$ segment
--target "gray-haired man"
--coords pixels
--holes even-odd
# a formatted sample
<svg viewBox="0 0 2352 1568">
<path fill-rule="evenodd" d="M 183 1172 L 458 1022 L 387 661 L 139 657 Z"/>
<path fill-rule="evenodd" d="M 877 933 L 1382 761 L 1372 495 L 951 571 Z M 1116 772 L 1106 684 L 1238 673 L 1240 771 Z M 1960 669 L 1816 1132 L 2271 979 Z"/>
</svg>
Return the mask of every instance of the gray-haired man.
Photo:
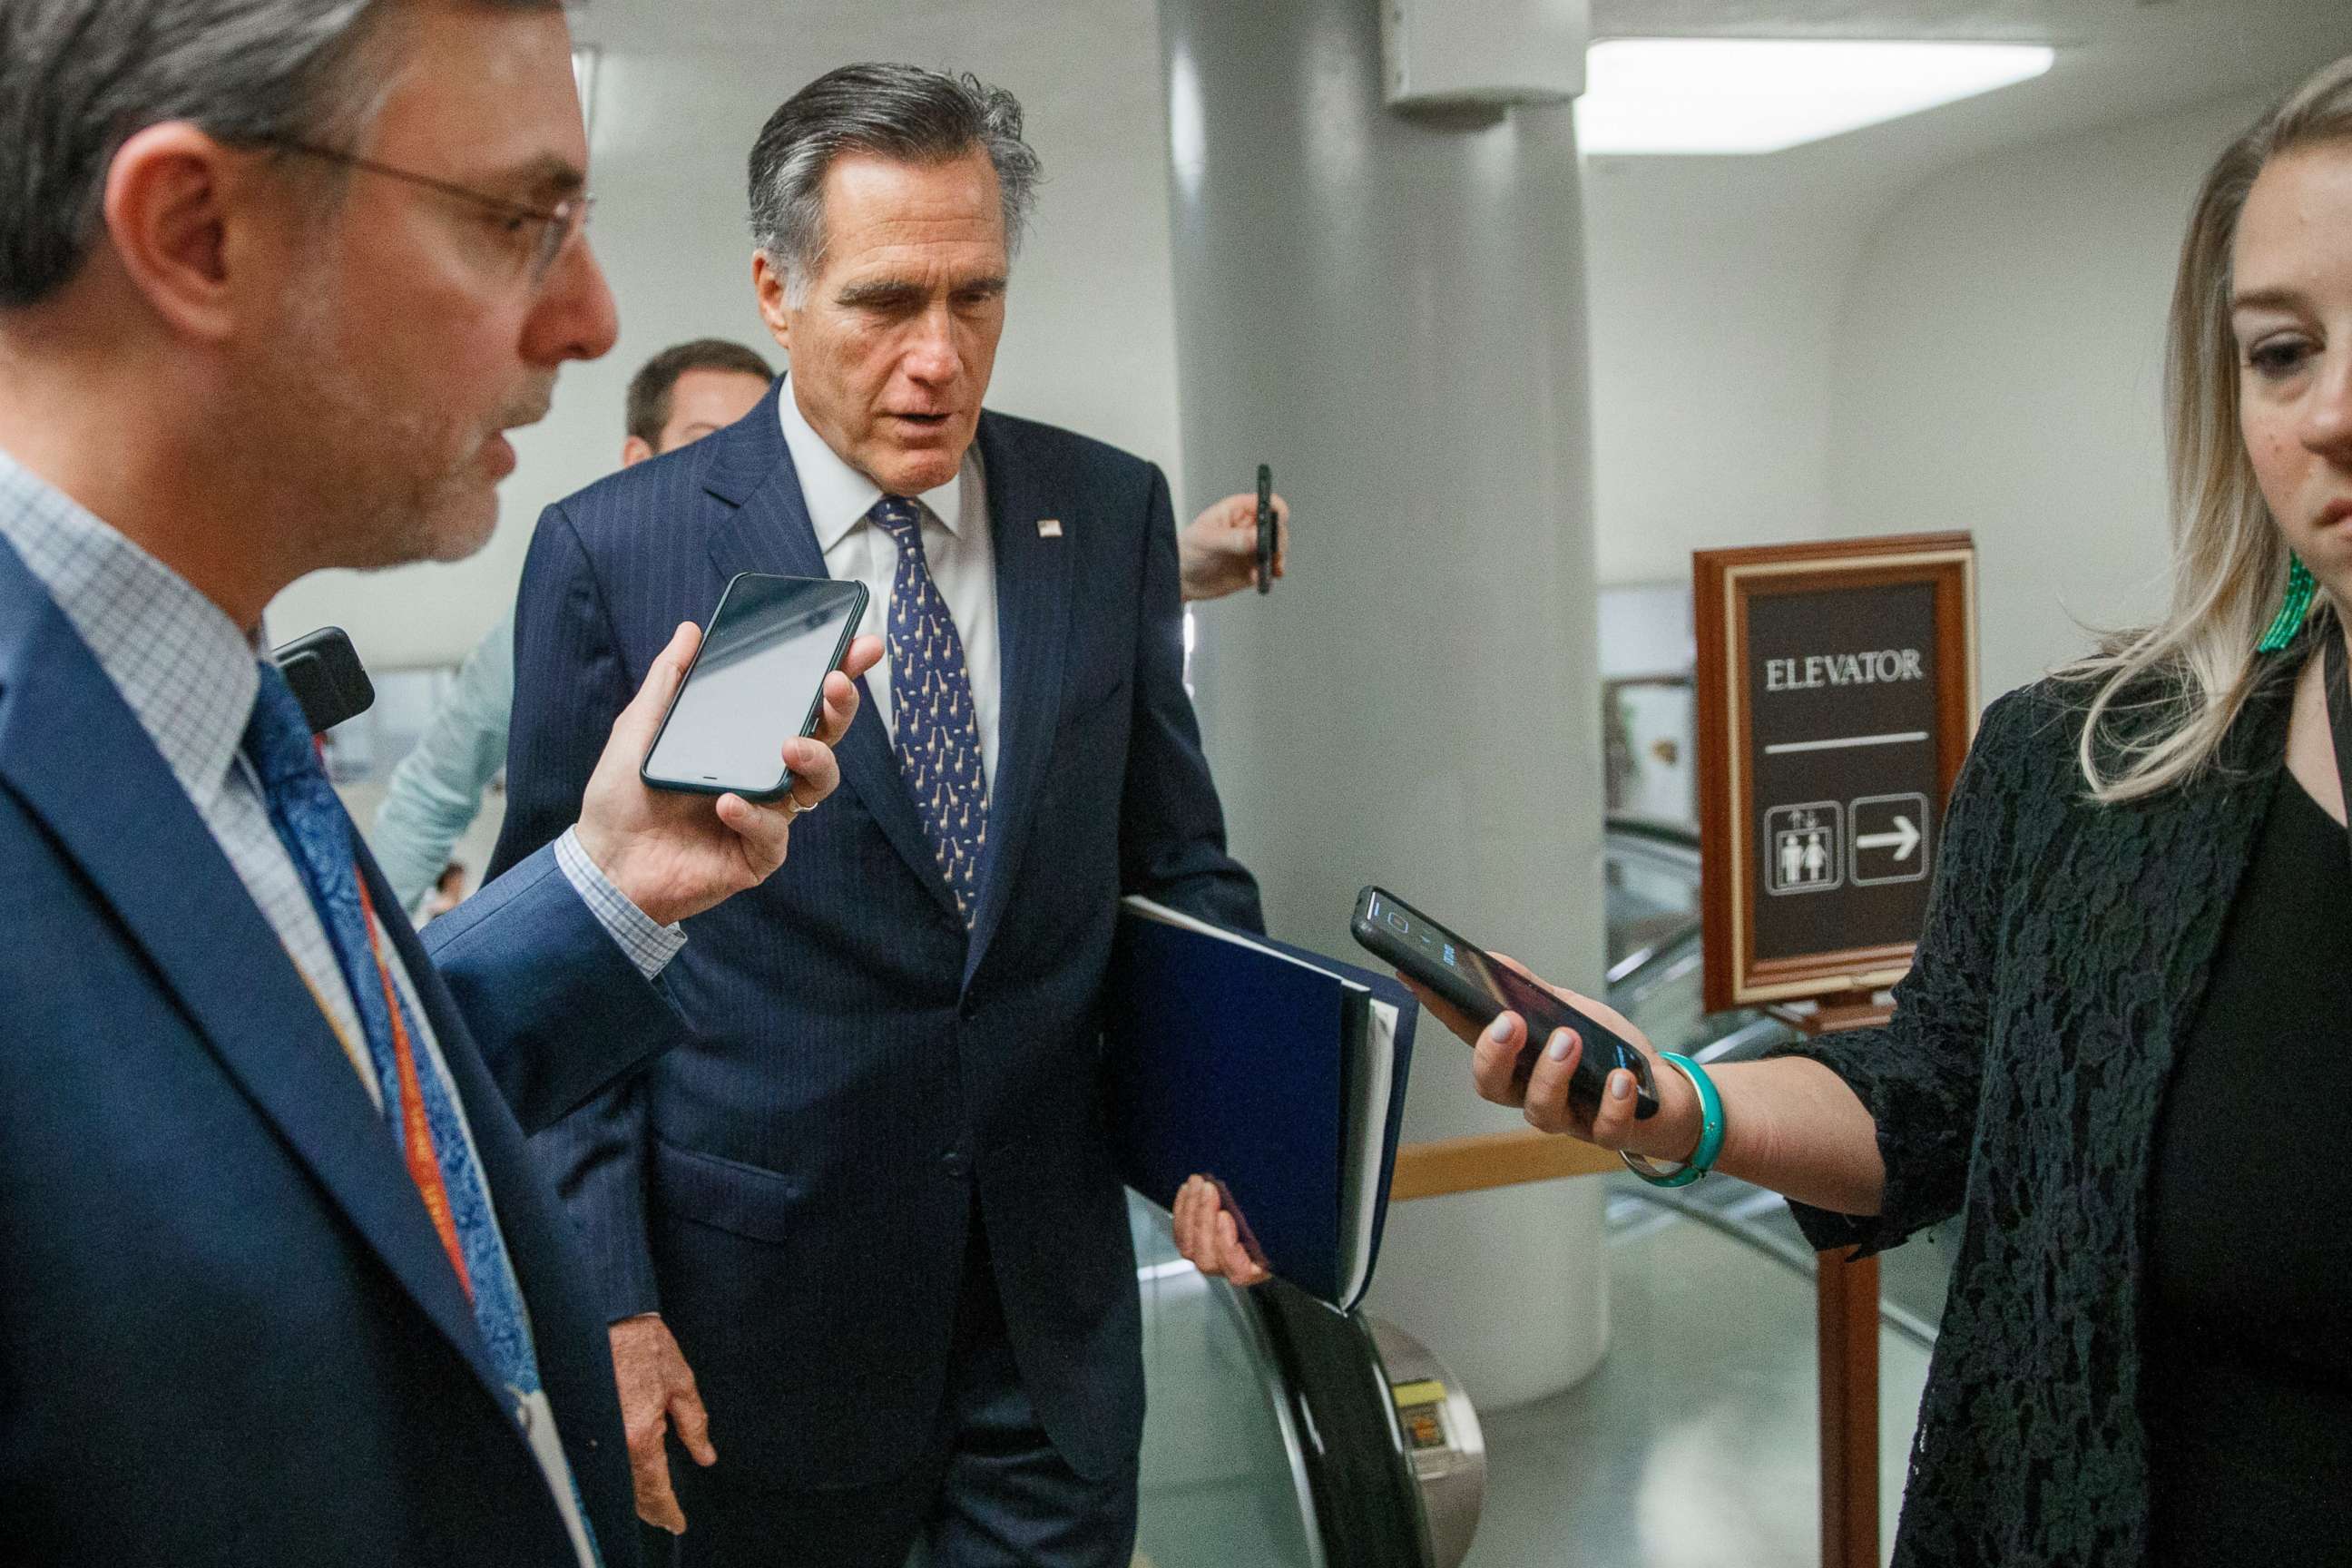
<svg viewBox="0 0 2352 1568">
<path fill-rule="evenodd" d="M 897 1568 L 918 1538 L 941 1568 L 1017 1563 L 1126 1568 L 1133 1542 L 1142 1399 L 1138 1301 L 1123 1201 L 1100 1125 L 1096 1013 L 1119 895 L 1131 891 L 1244 928 L 1260 923 L 1254 883 L 1224 852 L 1222 818 L 1182 684 L 1179 552 L 1166 482 L 1152 465 L 1070 433 L 982 411 L 1036 165 L 1008 94 L 907 66 L 835 70 L 778 109 L 750 159 L 760 310 L 793 366 L 776 395 L 738 426 L 558 502 L 541 521 L 519 598 L 509 814 L 496 864 L 513 862 L 558 829 L 593 761 L 595 731 L 656 646 L 656 628 L 710 602 L 734 571 L 783 572 L 865 581 L 890 646 L 867 716 L 844 740 L 845 799 L 795 837 L 791 888 L 698 921 L 672 976 L 698 1033 L 637 1089 L 606 1097 L 546 1135 L 600 1276 L 645 1516 L 679 1529 L 685 1563 Z M 698 1464 L 668 1467 L 662 1437 L 672 1424 Z"/>
</svg>

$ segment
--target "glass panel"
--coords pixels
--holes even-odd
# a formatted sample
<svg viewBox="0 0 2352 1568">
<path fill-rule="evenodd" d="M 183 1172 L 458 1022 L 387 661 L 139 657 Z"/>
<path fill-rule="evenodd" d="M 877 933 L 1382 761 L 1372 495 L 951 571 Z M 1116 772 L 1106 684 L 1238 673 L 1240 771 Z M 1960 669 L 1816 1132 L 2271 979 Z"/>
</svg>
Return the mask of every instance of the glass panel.
<svg viewBox="0 0 2352 1568">
<path fill-rule="evenodd" d="M 1202 1277 L 1177 1253 L 1166 1214 L 1129 1193 L 1129 1216 L 1138 1263 L 1148 1399 L 1140 1476 L 1140 1521 L 1138 1563 L 1154 1568 L 1325 1568 L 1308 1504 L 1296 1437 L 1285 1422 L 1280 1379 L 1250 1311 L 1227 1284 Z"/>
</svg>

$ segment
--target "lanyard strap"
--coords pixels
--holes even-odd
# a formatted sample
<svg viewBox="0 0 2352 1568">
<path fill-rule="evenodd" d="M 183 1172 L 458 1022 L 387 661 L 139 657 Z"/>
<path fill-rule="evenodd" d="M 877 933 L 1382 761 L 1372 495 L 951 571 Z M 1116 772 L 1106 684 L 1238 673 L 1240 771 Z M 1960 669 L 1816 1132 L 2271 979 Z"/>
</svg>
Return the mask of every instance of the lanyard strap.
<svg viewBox="0 0 2352 1568">
<path fill-rule="evenodd" d="M 400 1092 L 401 1142 L 404 1157 L 457 1276 L 470 1301 L 473 1289 L 425 1105 L 416 1057 L 405 1023 L 404 1007 L 385 960 L 380 931 L 365 879 L 355 864 L 353 870 L 371 953 L 386 1001 Z"/>
<path fill-rule="evenodd" d="M 2323 630 L 2326 705 L 2340 787 L 2348 804 L 2352 804 L 2352 682 L 2347 681 L 2346 642 L 2343 631 L 2332 622 Z"/>
</svg>

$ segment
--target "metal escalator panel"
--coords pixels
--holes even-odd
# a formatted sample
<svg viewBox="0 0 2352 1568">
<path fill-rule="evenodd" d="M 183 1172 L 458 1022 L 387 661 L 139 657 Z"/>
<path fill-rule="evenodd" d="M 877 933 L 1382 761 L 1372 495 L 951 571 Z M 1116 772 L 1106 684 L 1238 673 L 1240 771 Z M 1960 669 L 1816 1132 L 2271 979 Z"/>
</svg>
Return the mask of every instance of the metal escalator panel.
<svg viewBox="0 0 2352 1568">
<path fill-rule="evenodd" d="M 1433 1568 L 1455 1568 L 1467 1555 L 1485 1508 L 1486 1463 L 1483 1429 L 1468 1394 L 1437 1357 L 1412 1335 L 1381 1319 L 1369 1319 L 1420 1495 Z"/>
<path fill-rule="evenodd" d="M 1129 1201 L 1141 1298 L 1147 1403 L 1139 1484 L 1139 1568 L 1336 1568 L 1345 1561 L 1326 1557 L 1317 1527 L 1314 1495 L 1307 1475 L 1306 1447 L 1279 1363 L 1246 1294 L 1201 1275 L 1176 1251 L 1165 1213 L 1130 1194 Z"/>
<path fill-rule="evenodd" d="M 1485 1492 L 1485 1446 L 1475 1412 L 1442 1363 L 1406 1334 L 1358 1314 L 1340 1314 L 1278 1280 L 1245 1292 L 1202 1277 L 1175 1251 L 1164 1213 L 1129 1194 L 1142 1296 L 1147 1402 L 1137 1563 L 1157 1568 L 1457 1568 L 1475 1531 Z"/>
</svg>

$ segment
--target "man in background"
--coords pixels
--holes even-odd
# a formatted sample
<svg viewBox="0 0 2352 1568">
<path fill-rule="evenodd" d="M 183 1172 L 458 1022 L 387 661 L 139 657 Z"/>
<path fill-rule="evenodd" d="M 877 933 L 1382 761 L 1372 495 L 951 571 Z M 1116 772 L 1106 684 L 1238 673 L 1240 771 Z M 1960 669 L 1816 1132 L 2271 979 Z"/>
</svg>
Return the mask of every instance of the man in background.
<svg viewBox="0 0 2352 1568">
<path fill-rule="evenodd" d="M 512 611 L 508 612 L 467 655 L 449 692 L 415 746 L 394 769 L 370 838 L 403 908 L 418 910 L 454 847 L 478 816 L 489 782 L 505 764 L 514 688 Z M 738 342 L 709 337 L 673 346 L 647 361 L 629 383 L 622 468 L 681 447 L 741 419 L 762 398 L 773 374 L 759 353 Z M 1189 602 L 1211 601 L 1255 584 L 1256 539 L 1255 495 L 1228 495 L 1202 512 L 1180 535 L 1183 599 Z M 1276 496 L 1278 531 L 1274 576 L 1286 576 L 1289 507 Z"/>
</svg>

